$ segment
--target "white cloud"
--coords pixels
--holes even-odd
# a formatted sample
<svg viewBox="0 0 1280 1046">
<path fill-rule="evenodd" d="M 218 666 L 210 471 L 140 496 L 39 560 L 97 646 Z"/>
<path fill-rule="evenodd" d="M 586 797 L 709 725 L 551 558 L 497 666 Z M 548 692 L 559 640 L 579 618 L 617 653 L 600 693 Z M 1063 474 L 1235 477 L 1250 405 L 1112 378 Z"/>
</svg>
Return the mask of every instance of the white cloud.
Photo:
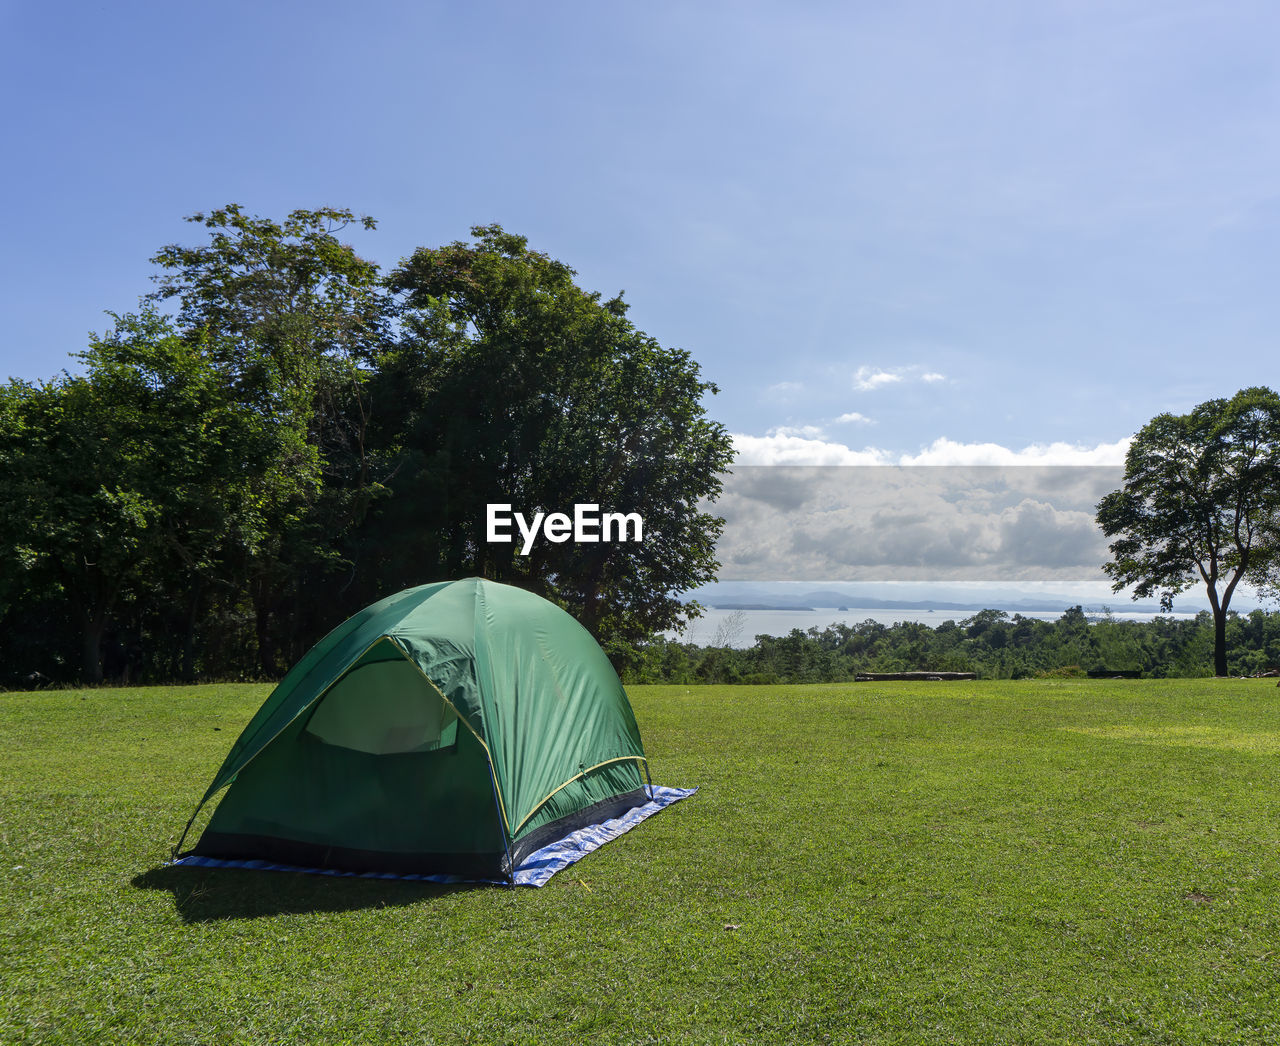
<svg viewBox="0 0 1280 1046">
<path fill-rule="evenodd" d="M 817 465 L 824 466 L 893 464 L 892 458 L 887 452 L 871 449 L 856 452 L 843 444 L 776 431 L 764 437 L 736 434 L 732 436 L 736 452 L 735 465 Z"/>
<path fill-rule="evenodd" d="M 840 424 L 853 424 L 851 423 L 872 425 L 876 423 L 874 419 L 868 417 L 855 411 L 842 414 L 835 419 L 835 423 Z"/>
<path fill-rule="evenodd" d="M 855 372 L 853 380 L 855 389 L 862 391 L 871 391 L 888 384 L 898 383 L 903 380 L 902 374 L 897 371 L 878 370 L 863 365 Z"/>
<path fill-rule="evenodd" d="M 917 453 L 895 455 L 886 450 L 871 447 L 855 450 L 844 444 L 821 438 L 821 430 L 814 426 L 772 428 L 764 438 L 735 433 L 733 437 L 738 465 L 798 465 L 821 466 L 849 465 L 952 466 L 1123 466 L 1130 438 L 1091 447 L 1065 443 L 1035 444 L 1016 450 L 993 443 L 960 443 L 942 436 Z M 848 414 L 838 421 L 853 420 Z"/>
<path fill-rule="evenodd" d="M 936 371 L 926 371 L 920 364 L 890 369 L 875 368 L 861 365 L 853 375 L 853 387 L 859 391 L 872 391 L 888 385 L 911 381 L 917 381 L 933 384 L 947 381 L 946 376 Z"/>
<path fill-rule="evenodd" d="M 820 427 L 812 425 L 803 425 L 799 426 L 778 426 L 767 430 L 767 436 L 794 436 L 812 440 L 819 440 L 824 434 Z"/>
<path fill-rule="evenodd" d="M 993 521 L 999 530 L 1001 559 L 1018 566 L 1042 566 L 1047 569 L 1096 566 L 1107 558 L 1092 511 L 1059 507 L 1040 499 L 1025 498 L 1016 506 L 1005 508 Z"/>
<path fill-rule="evenodd" d="M 916 455 L 902 454 L 896 463 L 906 466 L 1011 466 L 1025 465 L 1046 466 L 1108 466 L 1123 465 L 1130 440 L 1126 438 L 1114 443 L 1104 443 L 1091 447 L 1058 442 L 1047 444 L 1032 444 L 1017 451 L 994 443 L 960 443 L 942 436 Z"/>
</svg>

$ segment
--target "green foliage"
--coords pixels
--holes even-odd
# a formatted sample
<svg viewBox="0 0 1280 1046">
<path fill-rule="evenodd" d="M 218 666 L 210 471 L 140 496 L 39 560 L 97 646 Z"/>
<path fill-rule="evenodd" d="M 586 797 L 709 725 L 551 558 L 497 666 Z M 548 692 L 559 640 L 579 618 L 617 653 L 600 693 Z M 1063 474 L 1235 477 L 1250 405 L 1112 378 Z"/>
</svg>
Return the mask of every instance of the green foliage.
<svg viewBox="0 0 1280 1046">
<path fill-rule="evenodd" d="M 207 214 L 195 214 L 186 220 L 212 230 L 208 244 L 194 247 L 168 245 L 152 259 L 162 270 L 155 278 L 159 288 L 150 296 L 157 300 L 178 299 L 181 327 L 217 338 L 219 364 L 235 385 L 238 399 L 257 402 L 264 410 L 314 391 L 335 358 L 366 356 L 382 334 L 387 316 L 376 267 L 339 241 L 336 234 L 353 222 L 371 231 L 376 221 L 340 209 L 296 210 L 282 223 L 246 215 L 234 204 Z"/>
<path fill-rule="evenodd" d="M 1147 622 L 1088 619 L 1080 607 L 1072 607 L 1054 623 L 987 609 L 959 622 L 945 621 L 934 629 L 912 621 L 887 626 L 870 619 L 856 625 L 835 624 L 824 629 L 792 630 L 786 637 L 758 636 L 751 648 L 705 647 L 660 638 L 642 645 L 639 656 L 623 677 L 629 683 L 809 683 L 850 681 L 857 673 L 914 671 L 971 672 L 990 679 L 1071 678 L 1092 671 L 1142 671 L 1145 676 L 1195 677 L 1213 674 L 1213 618 L 1207 610 L 1191 620 L 1159 617 Z M 1245 618 L 1231 611 L 1227 616 L 1231 652 L 1228 665 L 1230 675 L 1256 675 L 1280 667 L 1280 614 L 1255 610 Z"/>
<path fill-rule="evenodd" d="M 189 336 L 205 338 L 214 349 L 214 360 L 233 400 L 258 412 L 279 447 L 278 461 L 285 479 L 263 504 L 263 537 L 243 563 L 243 586 L 252 603 L 259 670 L 268 677 L 296 658 L 334 623 L 322 609 L 332 607 L 332 598 L 323 596 L 344 564 L 345 541 L 362 520 L 377 487 L 376 467 L 365 445 L 371 405 L 368 391 L 369 363 L 387 344 L 391 303 L 381 285 L 379 269 L 337 238 L 352 223 L 373 230 L 375 221 L 342 209 L 296 210 L 283 222 L 248 216 L 236 204 L 187 219 L 210 230 L 209 243 L 193 247 L 168 245 L 152 259 L 160 268 L 154 300 L 176 299 L 179 323 Z"/>
<path fill-rule="evenodd" d="M 184 337 L 169 320 L 149 308 L 136 315 L 114 316 L 115 326 L 80 355 L 87 372 L 39 386 L 8 385 L 0 454 L 6 465 L 0 478 L 0 575 L 24 597 L 13 601 L 8 626 L 20 631 L 24 610 L 63 598 L 82 639 L 82 671 L 92 682 L 102 678 L 102 644 L 109 624 L 193 616 L 202 593 L 243 584 L 243 566 L 267 540 L 275 506 L 316 485 L 314 470 L 297 464 L 286 426 L 268 421 L 233 395 L 217 364 L 218 351 L 204 334 Z M 46 673 L 57 664 L 30 665 Z"/>
<path fill-rule="evenodd" d="M 1102 568 L 1114 579 L 1116 591 L 1133 585 L 1135 599 L 1157 595 L 1167 610 L 1176 594 L 1201 582 L 1205 587 L 1215 618 L 1215 674 L 1227 672 L 1225 616 L 1237 584 L 1247 574 L 1264 575 L 1280 550 L 1266 535 L 1280 511 L 1280 397 L 1269 388 L 1244 389 L 1231 398 L 1207 401 L 1186 415 L 1161 414 L 1137 433 L 1127 454 L 1124 487 L 1106 496 L 1098 505 L 1097 520 L 1105 535 L 1115 539 L 1110 546 L 1113 559 Z"/>
<path fill-rule="evenodd" d="M 717 495 L 733 452 L 726 430 L 706 417 L 702 402 L 716 387 L 703 379 L 689 353 L 664 347 L 631 326 L 621 296 L 604 301 L 574 284 L 572 268 L 528 248 L 526 240 L 492 225 L 473 229 L 476 243 L 419 250 L 389 277 L 389 285 L 402 295 L 405 336 L 381 366 L 381 382 L 401 411 L 384 417 L 386 445 L 405 457 L 379 538 L 384 547 L 399 532 L 415 541 L 425 520 L 434 520 L 435 559 L 448 576 L 466 570 L 529 588 L 562 603 L 618 656 L 638 640 L 678 624 L 687 612 L 677 595 L 715 577 L 714 543 L 723 522 L 699 508 Z M 513 544 L 485 544 L 483 524 L 488 503 L 511 503 L 526 512 L 568 510 L 579 503 L 642 516 L 647 532 L 643 543 L 540 543 L 522 557 Z M 396 402 L 394 390 L 414 390 Z"/>
<path fill-rule="evenodd" d="M 809 1043 L 1260 1044 L 1280 1041 L 1274 947 L 1280 931 L 1280 802 L 1267 786 L 1279 751 L 1271 681 L 1051 681 L 762 687 L 639 687 L 630 692 L 657 780 L 700 791 L 580 861 L 540 890 L 458 887 L 261 872 L 167 869 L 163 862 L 195 799 L 268 688 L 239 686 L 0 695 L 0 926 L 0 1041 L 33 1044 L 132 1043 Z"/>
<path fill-rule="evenodd" d="M 476 228 L 476 243 L 418 250 L 388 279 L 337 237 L 349 225 L 372 229 L 374 220 L 333 208 L 294 211 L 282 222 L 250 216 L 232 205 L 188 219 L 209 233 L 207 244 L 166 246 L 155 256 L 157 288 L 139 314 L 113 315 L 114 327 L 80 355 L 86 373 L 35 386 L 14 381 L 0 391 L 0 617 L 11 644 L 0 678 L 13 683 L 34 671 L 52 679 L 274 677 L 345 617 L 382 596 L 414 584 L 476 574 L 521 585 L 566 605 L 622 663 L 636 640 L 676 625 L 690 612 L 677 594 L 713 579 L 720 521 L 702 507 L 717 494 L 732 451 L 726 430 L 707 418 L 701 401 L 715 391 L 688 353 L 663 347 L 630 325 L 620 296 L 607 301 L 576 286 L 573 271 L 496 226 Z M 641 514 L 648 532 L 642 544 L 538 544 L 528 558 L 484 541 L 487 503 L 509 503 L 528 514 L 596 503 L 604 511 Z M 172 319 L 156 311 L 159 301 L 176 306 Z"/>
</svg>

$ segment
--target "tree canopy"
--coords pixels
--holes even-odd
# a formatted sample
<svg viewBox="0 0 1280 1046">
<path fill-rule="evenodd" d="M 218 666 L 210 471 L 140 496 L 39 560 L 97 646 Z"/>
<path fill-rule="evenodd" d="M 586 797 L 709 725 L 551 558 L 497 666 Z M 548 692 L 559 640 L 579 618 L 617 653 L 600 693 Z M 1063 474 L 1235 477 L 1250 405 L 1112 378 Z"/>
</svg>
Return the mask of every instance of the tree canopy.
<svg viewBox="0 0 1280 1046">
<path fill-rule="evenodd" d="M 677 595 L 715 577 L 714 543 L 722 522 L 709 512 L 732 454 L 727 432 L 706 416 L 705 400 L 716 391 L 687 351 L 664 347 L 631 325 L 621 294 L 607 300 L 578 286 L 572 269 L 495 225 L 473 228 L 473 241 L 419 249 L 386 276 L 338 237 L 348 227 L 374 229 L 374 221 L 342 209 L 299 210 L 276 222 L 231 205 L 188 220 L 208 233 L 207 243 L 165 246 L 154 256 L 156 289 L 80 354 L 84 374 L 0 387 L 0 622 L 23 653 L 3 668 L 10 678 L 35 670 L 55 678 L 102 678 L 130 666 L 136 678 L 275 676 L 344 617 L 379 597 L 413 584 L 475 574 L 528 587 L 559 602 L 583 621 L 621 664 L 637 641 L 680 625 L 688 611 Z M 572 510 L 579 502 L 643 516 L 646 532 L 642 543 L 540 543 L 527 554 L 485 540 L 486 504 L 508 502 L 523 512 Z"/>
<path fill-rule="evenodd" d="M 1117 591 L 1133 585 L 1135 599 L 1157 595 L 1167 610 L 1178 593 L 1196 584 L 1204 584 L 1215 622 L 1214 673 L 1227 674 L 1226 614 L 1239 582 L 1248 575 L 1264 575 L 1280 550 L 1268 536 L 1280 511 L 1280 396 L 1265 386 L 1241 390 L 1233 398 L 1208 400 L 1184 415 L 1160 414 L 1136 434 L 1127 454 L 1124 487 L 1107 495 L 1097 506 L 1097 520 L 1105 535 L 1116 539 L 1109 545 L 1113 559 L 1103 566 Z"/>
<path fill-rule="evenodd" d="M 665 348 L 630 324 L 621 295 L 604 301 L 574 284 L 574 270 L 528 247 L 526 239 L 488 225 L 472 229 L 476 242 L 418 251 L 391 274 L 388 285 L 402 296 L 404 333 L 383 374 L 394 387 L 423 389 L 386 418 L 402 443 L 397 449 L 430 448 L 431 456 L 415 458 L 395 485 L 424 499 L 402 498 L 396 525 L 404 526 L 403 510 L 439 517 L 442 566 L 448 574 L 474 567 L 477 573 L 522 585 L 559 601 L 619 656 L 632 644 L 678 623 L 685 608 L 676 596 L 715 577 L 714 543 L 722 522 L 700 507 L 717 496 L 733 452 L 725 428 L 706 418 L 702 399 L 716 391 L 686 351 Z M 641 515 L 647 538 L 639 544 L 542 542 L 520 556 L 514 544 L 487 544 L 479 527 L 488 503 L 511 503 L 531 510 L 562 511 L 580 503 Z"/>
</svg>

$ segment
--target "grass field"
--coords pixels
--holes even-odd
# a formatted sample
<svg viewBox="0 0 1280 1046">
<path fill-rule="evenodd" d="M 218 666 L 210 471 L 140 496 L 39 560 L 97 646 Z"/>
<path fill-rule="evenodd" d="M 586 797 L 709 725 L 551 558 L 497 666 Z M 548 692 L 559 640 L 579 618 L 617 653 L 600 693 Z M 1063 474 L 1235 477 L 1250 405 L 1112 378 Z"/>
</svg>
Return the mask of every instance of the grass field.
<svg viewBox="0 0 1280 1046">
<path fill-rule="evenodd" d="M 632 698 L 658 782 L 701 789 L 536 890 L 439 887 L 246 871 L 166 869 L 162 865 L 192 807 L 267 687 L 219 686 L 0 695 L 0 1041 L 76 1043 L 811 1043 L 1280 1043 L 1280 691 L 1264 680 L 870 684 L 787 687 L 633 687 Z"/>
</svg>

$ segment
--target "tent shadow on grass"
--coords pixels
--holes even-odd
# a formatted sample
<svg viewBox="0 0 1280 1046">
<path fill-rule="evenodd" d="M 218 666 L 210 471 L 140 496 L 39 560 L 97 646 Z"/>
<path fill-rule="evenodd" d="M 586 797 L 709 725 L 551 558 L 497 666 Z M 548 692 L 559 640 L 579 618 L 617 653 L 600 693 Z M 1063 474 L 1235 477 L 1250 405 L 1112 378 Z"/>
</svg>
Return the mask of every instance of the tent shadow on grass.
<svg viewBox="0 0 1280 1046">
<path fill-rule="evenodd" d="M 228 919 L 246 919 L 268 916 L 395 907 L 419 903 L 453 893 L 477 889 L 494 889 L 490 884 L 441 884 L 395 880 L 324 876 L 301 873 L 231 869 L 161 866 L 135 876 L 130 883 L 137 889 L 170 891 L 180 917 L 188 924 Z"/>
</svg>

